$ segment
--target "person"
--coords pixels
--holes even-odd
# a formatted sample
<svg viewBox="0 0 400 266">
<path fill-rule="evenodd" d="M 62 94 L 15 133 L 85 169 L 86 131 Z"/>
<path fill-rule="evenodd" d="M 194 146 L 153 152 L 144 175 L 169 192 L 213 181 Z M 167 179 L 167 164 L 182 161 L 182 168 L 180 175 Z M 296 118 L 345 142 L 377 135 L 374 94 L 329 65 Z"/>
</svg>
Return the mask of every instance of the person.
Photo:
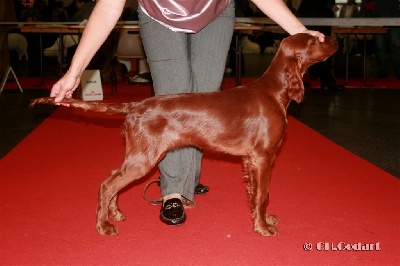
<svg viewBox="0 0 400 266">
<path fill-rule="evenodd" d="M 96 4 L 96 1 L 90 0 L 75 0 L 75 6 L 77 9 L 75 13 L 67 20 L 70 22 L 79 22 L 84 24 L 85 22 L 90 16 Z M 63 62 L 63 69 L 68 67 L 70 64 L 79 42 L 76 42 L 75 40 L 77 36 L 69 35 L 73 38 L 65 38 L 69 43 L 65 46 L 67 49 L 66 55 L 65 62 Z M 92 61 L 88 64 L 89 67 L 95 69 L 99 68 L 102 63 L 98 63 L 103 61 L 101 57 L 97 55 Z M 104 51 L 104 53 L 108 53 L 110 51 Z M 65 36 L 68 37 L 68 35 Z"/>
<path fill-rule="evenodd" d="M 137 65 L 137 72 L 133 76 L 129 77 L 128 82 L 129 84 L 142 85 L 147 85 L 151 84 L 151 75 L 149 66 L 146 58 L 139 58 Z M 138 21 L 138 11 L 137 13 L 138 6 L 138 2 L 135 0 L 127 0 L 123 11 L 120 20 L 123 21 Z M 124 59 L 125 63 L 130 64 L 130 59 Z M 120 62 L 123 59 L 119 59 Z"/>
<path fill-rule="evenodd" d="M 297 10 L 293 5 L 293 1 L 291 0 L 287 0 L 286 3 L 290 11 L 294 14 L 296 14 Z"/>
<path fill-rule="evenodd" d="M 400 79 L 400 26 L 394 26 L 389 28 L 387 34 L 375 34 L 374 37 L 375 56 L 377 65 L 378 74 L 378 78 L 387 78 L 389 71 L 389 65 L 388 54 L 390 53 L 390 60 L 392 64 L 396 77 Z M 372 12 L 374 17 L 400 17 L 400 2 L 397 0 L 389 0 L 371 1 L 363 0 L 361 6 L 361 10 L 362 16 L 370 16 L 366 13 Z M 368 10 L 367 4 L 369 4 L 372 10 Z"/>
<path fill-rule="evenodd" d="M 324 18 L 331 18 L 335 17 L 335 13 L 340 9 L 335 5 L 335 0 L 302 0 L 296 14 L 299 17 Z M 317 63 L 312 66 L 308 69 L 309 73 L 313 75 L 318 77 L 320 81 L 320 86 L 322 90 L 343 90 L 346 88 L 343 86 L 337 85 L 335 77 L 332 74 L 330 70 L 331 63 L 331 59 L 329 59 L 324 62 Z M 325 35 L 331 35 L 331 26 L 310 26 L 307 28 L 322 32 Z"/>
<path fill-rule="evenodd" d="M 66 10 L 64 9 L 64 5 L 62 1 L 56 1 L 55 3 L 56 7 L 52 12 L 52 22 L 66 22 L 68 19 L 68 14 Z"/>
<path fill-rule="evenodd" d="M 348 0 L 346 4 L 343 4 L 339 12 L 339 17 L 342 18 L 350 18 L 357 17 L 359 12 L 359 8 L 358 5 L 355 0 Z M 358 45 L 357 40 L 351 39 L 353 38 L 349 38 L 345 39 L 341 38 L 339 40 L 340 44 L 343 48 L 343 52 L 344 54 L 348 48 L 349 52 L 349 53 L 354 51 L 357 54 Z"/>
<path fill-rule="evenodd" d="M 93 10 L 95 5 L 96 5 L 96 1 L 92 0 L 76 0 L 75 6 L 77 7 L 77 11 L 67 20 L 70 22 L 81 22 L 85 20 L 86 19 L 88 19 Z"/>
<path fill-rule="evenodd" d="M 129 84 L 140 85 L 148 85 L 152 83 L 151 73 L 150 72 L 150 68 L 146 58 L 139 58 L 138 64 L 137 63 L 138 67 L 137 73 L 130 77 L 129 76 L 128 82 Z"/>
<path fill-rule="evenodd" d="M 65 9 L 69 18 L 73 16 L 79 9 L 84 3 L 84 1 L 82 0 L 73 0 L 70 4 L 65 7 Z"/>
<path fill-rule="evenodd" d="M 47 48 L 43 52 L 44 56 L 58 56 L 58 59 L 64 68 L 69 65 L 76 48 L 79 41 L 79 35 L 64 35 L 63 37 L 64 49 L 63 54 L 64 52 L 64 59 L 61 63 L 61 54 L 60 56 L 61 51 L 59 51 L 60 45 L 59 46 L 60 40 L 60 36 L 56 39 L 53 45 Z M 89 0 L 75 0 L 74 6 L 78 9 L 76 11 L 71 17 L 67 18 L 68 22 L 82 22 L 88 19 L 95 6 L 95 1 Z M 68 16 L 67 10 L 65 9 L 66 16 Z"/>
<path fill-rule="evenodd" d="M 348 0 L 346 4 L 342 5 L 342 8 L 340 9 L 339 16 L 341 18 L 352 18 L 357 16 L 358 15 L 358 11 L 359 9 L 357 4 L 355 0 Z"/>
<path fill-rule="evenodd" d="M 196 3 L 203 7 L 208 6 L 212 9 L 200 9 L 202 13 L 196 14 L 182 15 L 180 19 L 170 16 L 179 15 L 178 10 L 198 10 L 196 6 L 175 9 L 170 6 L 164 7 L 168 9 L 163 13 L 157 8 L 158 4 L 165 4 L 169 1 L 140 1 L 139 16 L 140 32 L 152 75 L 155 95 L 217 91 L 223 79 L 225 64 L 233 33 L 235 21 L 234 14 L 234 3 L 229 0 L 220 0 L 188 1 L 180 3 L 187 4 Z M 166 156 L 158 165 L 161 175 L 161 189 L 163 200 L 160 212 L 160 220 L 169 225 L 179 225 L 185 223 L 186 217 L 182 200 L 193 200 L 195 188 L 199 181 L 202 155 L 201 150 L 189 147 L 171 151 Z M 92 57 L 111 31 L 118 20 L 124 7 L 125 0 L 102 0 L 97 3 L 89 19 L 78 47 L 67 72 L 52 88 L 50 96 L 55 97 L 55 101 L 59 103 L 64 97 L 71 98 L 80 81 L 81 75 L 90 61 Z M 282 0 L 252 0 L 256 5 L 268 16 L 276 22 L 291 35 L 302 32 L 308 33 L 323 41 L 325 36 L 321 32 L 308 30 L 290 11 Z"/>
</svg>

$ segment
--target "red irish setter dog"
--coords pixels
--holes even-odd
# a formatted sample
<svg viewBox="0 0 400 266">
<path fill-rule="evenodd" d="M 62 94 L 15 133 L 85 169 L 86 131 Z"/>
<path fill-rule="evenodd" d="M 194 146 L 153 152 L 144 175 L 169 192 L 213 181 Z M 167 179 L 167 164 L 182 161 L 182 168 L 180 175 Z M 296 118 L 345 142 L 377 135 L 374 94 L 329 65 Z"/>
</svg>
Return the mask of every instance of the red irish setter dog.
<svg viewBox="0 0 400 266">
<path fill-rule="evenodd" d="M 276 216 L 266 214 L 266 207 L 269 202 L 269 194 L 271 169 L 275 154 L 282 141 L 287 123 L 286 117 L 287 107 L 292 100 L 301 103 L 304 93 L 302 75 L 312 64 L 325 60 L 337 50 L 337 42 L 331 37 L 326 37 L 325 42 L 321 42 L 315 37 L 302 33 L 284 39 L 276 55 L 264 75 L 260 78 L 243 86 L 219 92 L 171 95 L 152 97 L 140 102 L 116 104 L 111 103 L 91 102 L 64 98 L 62 102 L 75 108 L 112 114 L 125 114 L 124 132 L 126 140 L 126 150 L 124 162 L 119 168 L 113 171 L 100 186 L 96 228 L 101 235 L 117 235 L 119 230 L 108 220 L 121 221 L 126 217 L 117 206 L 117 198 L 119 191 L 135 180 L 144 176 L 171 150 L 187 146 L 235 155 L 243 157 L 244 175 L 248 182 L 247 187 L 254 225 L 254 231 L 264 236 L 278 235 Z M 54 98 L 39 98 L 32 101 L 31 106 L 41 103 L 54 104 Z"/>
</svg>

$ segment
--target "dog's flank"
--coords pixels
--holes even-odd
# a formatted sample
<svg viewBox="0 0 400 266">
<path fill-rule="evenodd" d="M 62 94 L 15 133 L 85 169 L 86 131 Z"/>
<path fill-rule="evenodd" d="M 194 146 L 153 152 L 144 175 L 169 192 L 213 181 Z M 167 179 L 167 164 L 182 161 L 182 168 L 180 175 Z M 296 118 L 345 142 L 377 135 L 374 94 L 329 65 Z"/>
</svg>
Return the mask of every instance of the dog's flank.
<svg viewBox="0 0 400 266">
<path fill-rule="evenodd" d="M 324 42 L 319 42 L 317 38 L 303 33 L 283 39 L 277 53 L 264 75 L 260 78 L 243 86 L 220 92 L 183 94 L 152 97 L 140 102 L 119 104 L 109 103 L 86 102 L 79 100 L 63 99 L 61 103 L 86 110 L 115 114 L 126 114 L 124 129 L 126 148 L 124 162 L 119 168 L 111 172 L 110 176 L 102 183 L 99 192 L 96 228 L 101 235 L 117 235 L 119 229 L 108 220 L 120 221 L 125 220 L 125 215 L 118 207 L 117 201 L 118 193 L 129 184 L 147 174 L 165 155 L 168 151 L 185 146 L 193 146 L 212 151 L 221 152 L 242 157 L 243 161 L 244 176 L 247 180 L 247 188 L 253 220 L 254 231 L 264 236 L 278 235 L 277 220 L 274 215 L 267 215 L 266 211 L 269 201 L 269 194 L 272 164 L 277 150 L 282 142 L 286 127 L 286 115 L 287 107 L 292 100 L 299 102 L 303 99 L 304 91 L 302 76 L 309 66 L 317 62 L 323 61 L 337 50 L 338 44 L 332 37 L 326 37 Z M 31 107 L 39 103 L 56 104 L 53 98 L 40 98 L 33 101 Z"/>
</svg>

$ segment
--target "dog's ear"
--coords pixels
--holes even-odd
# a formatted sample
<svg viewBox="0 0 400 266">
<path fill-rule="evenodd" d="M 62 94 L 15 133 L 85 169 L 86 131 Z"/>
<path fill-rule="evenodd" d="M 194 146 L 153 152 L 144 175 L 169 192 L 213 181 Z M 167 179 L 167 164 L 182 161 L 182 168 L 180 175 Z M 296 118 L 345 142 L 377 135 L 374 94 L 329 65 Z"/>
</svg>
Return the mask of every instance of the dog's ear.
<svg viewBox="0 0 400 266">
<path fill-rule="evenodd" d="M 298 60 L 289 60 L 292 62 L 286 62 L 285 67 L 284 65 L 285 79 L 286 79 L 284 83 L 285 83 L 287 87 L 286 90 L 288 94 L 289 99 L 295 101 L 299 103 L 303 100 L 304 94 L 304 86 L 302 78 L 302 74 L 300 68 Z"/>
</svg>

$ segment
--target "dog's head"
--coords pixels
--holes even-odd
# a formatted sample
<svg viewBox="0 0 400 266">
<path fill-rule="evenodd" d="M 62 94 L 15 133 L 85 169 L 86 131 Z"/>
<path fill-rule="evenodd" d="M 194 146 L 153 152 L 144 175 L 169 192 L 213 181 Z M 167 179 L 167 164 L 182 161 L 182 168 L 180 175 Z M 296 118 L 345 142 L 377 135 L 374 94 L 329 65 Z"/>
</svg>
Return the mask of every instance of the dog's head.
<svg viewBox="0 0 400 266">
<path fill-rule="evenodd" d="M 282 60 L 283 65 L 285 82 L 290 99 L 294 100 L 298 103 L 302 101 L 304 94 L 304 86 L 302 80 L 303 75 L 308 68 L 315 63 L 324 61 L 335 53 L 338 48 L 338 44 L 335 38 L 326 35 L 324 42 L 320 42 L 317 37 L 304 33 L 300 33 L 286 38 L 282 41 L 277 54 Z"/>
<path fill-rule="evenodd" d="M 303 73 L 312 65 L 318 62 L 324 61 L 331 56 L 337 51 L 338 47 L 338 43 L 334 37 L 326 36 L 324 42 L 320 42 L 318 38 L 305 33 L 300 33 L 284 39 L 281 44 L 280 49 L 284 54 L 285 60 L 293 60 L 297 61 L 298 66 L 301 73 Z"/>
</svg>

